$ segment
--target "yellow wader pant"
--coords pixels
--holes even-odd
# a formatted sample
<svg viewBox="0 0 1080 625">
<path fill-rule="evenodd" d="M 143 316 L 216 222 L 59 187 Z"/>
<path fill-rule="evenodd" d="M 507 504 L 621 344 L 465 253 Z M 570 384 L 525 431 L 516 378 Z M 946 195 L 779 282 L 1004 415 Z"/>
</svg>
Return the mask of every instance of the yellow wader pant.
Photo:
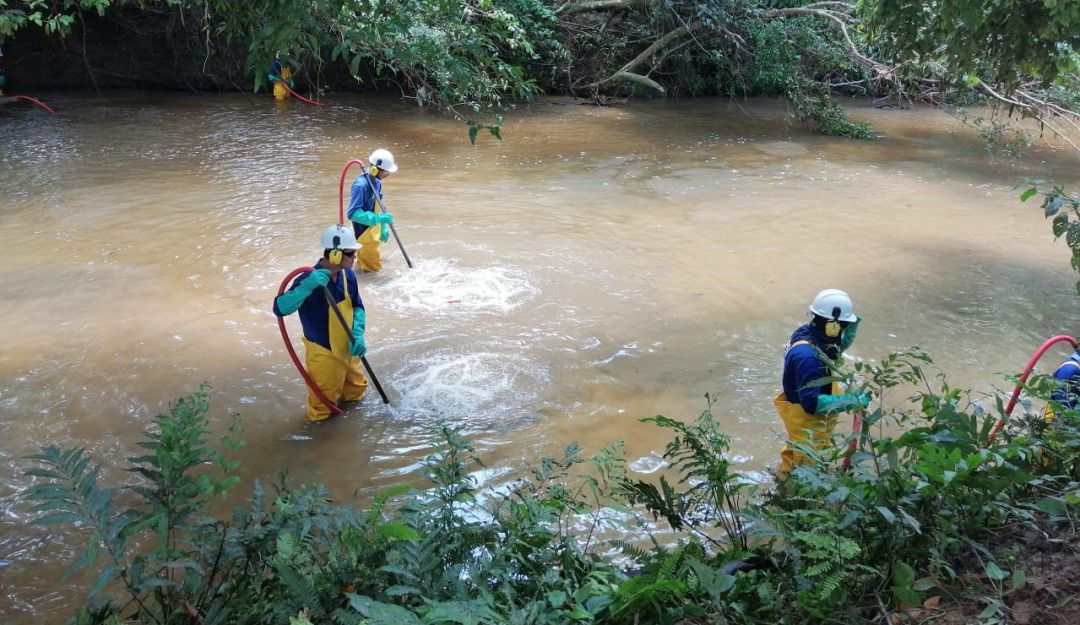
<svg viewBox="0 0 1080 625">
<path fill-rule="evenodd" d="M 292 72 L 290 68 L 286 67 L 282 67 L 280 76 L 281 80 L 274 81 L 273 93 L 276 100 L 282 100 L 290 96 L 290 93 L 286 87 L 292 76 Z"/>
<path fill-rule="evenodd" d="M 815 415 L 807 413 L 800 404 L 787 401 L 786 395 L 782 391 L 774 399 L 774 403 L 786 429 L 788 441 L 795 443 L 808 443 L 818 449 L 825 447 L 831 439 L 831 435 L 837 424 L 837 414 Z M 779 469 L 779 476 L 785 476 L 797 466 L 806 462 L 806 457 L 789 444 L 785 444 L 780 453 L 781 461 Z M 840 394 L 839 384 L 833 381 L 830 392 L 835 395 Z M 790 349 L 800 344 L 809 344 L 809 341 L 798 341 L 789 347 Z"/>
<path fill-rule="evenodd" d="M 382 266 L 380 252 L 380 236 L 383 225 L 377 224 L 367 228 L 357 240 L 361 247 L 357 254 L 357 262 L 362 272 L 376 272 L 381 270 Z"/>
<path fill-rule="evenodd" d="M 329 334 L 332 351 L 318 344 L 304 338 L 306 366 L 310 376 L 325 396 L 335 403 L 357 401 L 364 399 L 368 383 L 362 371 L 360 359 L 349 354 L 351 331 L 347 333 L 333 311 L 328 309 Z M 325 420 L 331 416 L 330 409 L 322 403 L 309 388 L 307 417 L 309 421 L 315 422 Z M 337 304 L 347 323 L 351 326 L 353 317 L 353 308 L 351 299 L 347 296 Z M 340 274 L 339 279 L 346 279 L 345 274 Z"/>
</svg>

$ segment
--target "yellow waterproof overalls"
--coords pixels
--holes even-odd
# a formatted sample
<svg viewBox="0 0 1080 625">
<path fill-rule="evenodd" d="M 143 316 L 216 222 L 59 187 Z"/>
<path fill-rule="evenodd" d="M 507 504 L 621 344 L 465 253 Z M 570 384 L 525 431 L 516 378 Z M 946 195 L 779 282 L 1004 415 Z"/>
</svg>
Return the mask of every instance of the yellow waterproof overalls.
<svg viewBox="0 0 1080 625">
<path fill-rule="evenodd" d="M 357 401 L 364 399 L 368 383 L 362 371 L 360 359 L 350 355 L 351 329 L 353 317 L 352 299 L 348 296 L 349 292 L 347 282 L 344 286 L 345 298 L 337 305 L 350 329 L 347 333 L 332 308 L 328 306 L 329 337 L 332 351 L 304 337 L 306 364 L 309 374 L 326 397 L 335 403 Z M 323 404 L 309 388 L 307 419 L 313 422 L 325 420 L 331 416 L 331 410 Z M 347 280 L 344 271 L 338 275 L 338 279 Z"/>
<path fill-rule="evenodd" d="M 380 251 L 380 237 L 382 229 L 387 226 L 377 224 L 369 227 L 360 235 L 357 240 L 361 247 L 357 254 L 357 263 L 361 271 L 366 272 L 375 272 L 380 271 L 382 267 Z"/>
<path fill-rule="evenodd" d="M 774 404 L 786 428 L 788 441 L 796 443 L 804 443 L 808 442 L 818 449 L 822 448 L 828 443 L 837 423 L 837 414 L 823 415 L 813 415 L 806 412 L 799 403 L 788 402 L 783 390 L 774 399 Z M 780 452 L 781 460 L 779 475 L 784 476 L 797 466 L 806 462 L 806 457 L 800 453 L 791 445 L 786 443 Z M 831 386 L 831 394 L 836 395 L 840 394 L 839 384 L 834 381 Z M 803 344 L 810 345 L 810 341 L 800 340 L 790 345 L 788 350 Z M 810 431 L 810 439 L 806 430 Z"/>
<path fill-rule="evenodd" d="M 289 67 L 282 67 L 281 69 L 280 76 L 281 80 L 274 81 L 273 93 L 276 100 L 282 100 L 289 97 L 290 93 L 286 86 L 291 78 L 293 73 Z"/>
</svg>

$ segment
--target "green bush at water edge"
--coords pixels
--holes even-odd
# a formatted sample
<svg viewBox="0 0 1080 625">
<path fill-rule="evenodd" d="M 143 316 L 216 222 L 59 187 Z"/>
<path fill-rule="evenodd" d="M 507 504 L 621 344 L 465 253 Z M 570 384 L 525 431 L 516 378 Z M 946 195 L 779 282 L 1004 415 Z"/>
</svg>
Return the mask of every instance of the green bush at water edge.
<svg viewBox="0 0 1080 625">
<path fill-rule="evenodd" d="M 1001 610 L 1001 593 L 1023 582 L 1023 570 L 998 563 L 983 542 L 988 528 L 1045 517 L 1072 522 L 1080 505 L 1080 416 L 1064 409 L 1052 424 L 1039 418 L 1015 419 L 990 446 L 987 434 L 1003 412 L 1000 397 L 978 402 L 925 373 L 931 359 L 911 349 L 874 364 L 840 368 L 840 377 L 877 397 L 858 437 L 848 473 L 837 469 L 850 437 L 824 452 L 804 448 L 812 463 L 795 470 L 774 493 L 765 493 L 729 463 L 728 438 L 709 410 L 690 423 L 659 416 L 648 420 L 674 434 L 663 455 L 670 468 L 657 482 L 634 479 L 616 442 L 587 460 L 574 444 L 560 458 L 541 460 L 528 476 L 481 495 L 471 471 L 483 466 L 466 439 L 450 428 L 441 429 L 442 446 L 424 462 L 425 491 L 400 487 L 383 490 L 365 510 L 334 504 L 321 486 L 255 483 L 249 502 L 226 519 L 204 516 L 210 499 L 236 485 L 235 464 L 227 452 L 238 447 L 235 424 L 223 438 L 225 453 L 209 446 L 208 391 L 205 387 L 173 405 L 141 444 L 146 453 L 130 459 L 130 469 L 143 477 L 141 485 L 116 489 L 101 485 L 85 451 L 45 448 L 28 474 L 44 479 L 29 490 L 40 524 L 73 524 L 88 535 L 87 548 L 71 571 L 94 565 L 100 572 L 74 622 L 220 625 L 250 623 L 432 624 L 543 623 L 864 623 L 961 583 L 962 562 L 975 562 L 1000 598 L 986 609 Z M 1044 375 L 1027 385 L 1031 397 L 1047 398 L 1054 382 Z M 892 395 L 918 388 L 908 399 L 894 401 Z"/>
</svg>

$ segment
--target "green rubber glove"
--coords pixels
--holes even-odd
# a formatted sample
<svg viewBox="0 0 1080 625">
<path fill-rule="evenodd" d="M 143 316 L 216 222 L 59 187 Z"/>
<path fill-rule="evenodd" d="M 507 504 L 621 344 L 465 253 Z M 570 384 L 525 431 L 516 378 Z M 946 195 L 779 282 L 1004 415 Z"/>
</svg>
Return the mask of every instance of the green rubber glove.
<svg viewBox="0 0 1080 625">
<path fill-rule="evenodd" d="M 267 79 L 272 82 L 276 81 L 281 79 L 276 75 L 277 74 L 271 73 L 267 75 Z"/>
<path fill-rule="evenodd" d="M 817 399 L 817 408 L 815 412 L 816 415 L 822 415 L 838 413 L 858 409 L 864 409 L 868 407 L 870 402 L 870 396 L 864 393 L 857 394 L 831 395 L 819 395 Z"/>
<path fill-rule="evenodd" d="M 350 353 L 352 356 L 361 357 L 365 356 L 366 352 L 365 332 L 366 316 L 365 310 L 360 308 L 354 308 L 353 312 L 352 341 L 350 347 Z"/>
<path fill-rule="evenodd" d="M 861 316 L 856 315 L 856 321 L 848 324 L 844 329 L 841 335 L 840 342 L 840 351 L 846 351 L 854 341 L 856 337 L 858 326 L 862 319 Z"/>
<path fill-rule="evenodd" d="M 275 301 L 277 308 L 281 315 L 289 315 L 297 310 L 312 292 L 329 284 L 330 276 L 330 271 L 326 269 L 317 269 L 302 280 L 298 286 L 277 297 Z"/>
<path fill-rule="evenodd" d="M 370 227 L 382 223 L 378 220 L 380 216 L 372 211 L 357 210 L 350 218 L 351 221 Z"/>
<path fill-rule="evenodd" d="M 384 243 L 388 241 L 390 237 L 390 230 L 387 224 L 383 224 L 380 226 L 381 230 L 380 237 L 380 241 Z"/>
<path fill-rule="evenodd" d="M 383 224 L 392 224 L 394 221 L 392 214 L 385 212 L 376 214 L 376 223 Z"/>
<path fill-rule="evenodd" d="M 290 79 L 288 82 L 289 87 L 295 89 L 295 81 Z"/>
</svg>

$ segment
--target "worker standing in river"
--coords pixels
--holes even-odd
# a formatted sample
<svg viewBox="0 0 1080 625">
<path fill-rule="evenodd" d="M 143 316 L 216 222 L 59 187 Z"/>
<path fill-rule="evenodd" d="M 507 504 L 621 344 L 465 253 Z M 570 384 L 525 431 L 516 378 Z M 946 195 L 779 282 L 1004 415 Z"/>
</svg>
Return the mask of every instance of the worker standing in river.
<svg viewBox="0 0 1080 625">
<path fill-rule="evenodd" d="M 303 328 L 307 371 L 324 395 L 335 403 L 361 401 L 365 395 L 368 383 L 362 371 L 360 358 L 366 354 L 365 333 L 366 313 L 359 294 L 356 274 L 352 269 L 359 246 L 351 229 L 346 225 L 335 225 L 326 229 L 321 235 L 322 257 L 317 263 L 314 271 L 298 276 L 289 291 L 275 298 L 273 308 L 275 315 L 285 316 L 298 311 Z M 307 417 L 312 423 L 331 417 L 331 410 L 309 388 Z M 345 320 L 352 323 L 348 333 L 338 319 L 327 297 L 327 291 L 333 299 Z"/>
<path fill-rule="evenodd" d="M 817 294 L 808 308 L 808 322 L 797 328 L 791 336 L 785 356 L 782 382 L 784 390 L 773 400 L 786 429 L 788 442 L 781 450 L 781 463 L 777 474 L 784 476 L 807 460 L 790 443 L 806 443 L 820 448 L 826 444 L 835 427 L 837 413 L 866 408 L 870 398 L 864 394 L 841 394 L 838 382 L 822 383 L 816 381 L 833 376 L 831 364 L 853 343 L 860 319 L 854 312 L 852 300 L 846 292 L 835 289 L 826 289 Z"/>
<path fill-rule="evenodd" d="M 1080 402 L 1080 351 L 1076 351 L 1070 357 L 1060 364 L 1052 375 L 1060 385 L 1051 392 L 1051 400 L 1059 404 L 1066 410 L 1074 410 Z M 1044 415 L 1048 421 L 1052 421 L 1056 416 L 1051 406 L 1047 405 Z"/>
<path fill-rule="evenodd" d="M 382 269 L 380 250 L 380 244 L 389 240 L 390 233 L 389 225 L 393 223 L 393 216 L 385 211 L 377 212 L 376 208 L 382 209 L 381 202 L 383 196 L 382 187 L 383 181 L 398 169 L 393 154 L 388 150 L 380 148 L 375 150 L 369 157 L 369 167 L 357 177 L 351 187 L 349 205 L 347 215 L 353 226 L 356 238 L 361 247 L 358 257 L 359 267 L 362 272 L 376 272 Z"/>
<path fill-rule="evenodd" d="M 280 54 L 276 54 L 271 66 L 270 72 L 267 78 L 273 83 L 273 93 L 276 100 L 283 100 L 290 96 L 289 88 L 294 88 L 295 84 L 293 81 L 293 72 L 291 68 L 280 60 Z"/>
</svg>

